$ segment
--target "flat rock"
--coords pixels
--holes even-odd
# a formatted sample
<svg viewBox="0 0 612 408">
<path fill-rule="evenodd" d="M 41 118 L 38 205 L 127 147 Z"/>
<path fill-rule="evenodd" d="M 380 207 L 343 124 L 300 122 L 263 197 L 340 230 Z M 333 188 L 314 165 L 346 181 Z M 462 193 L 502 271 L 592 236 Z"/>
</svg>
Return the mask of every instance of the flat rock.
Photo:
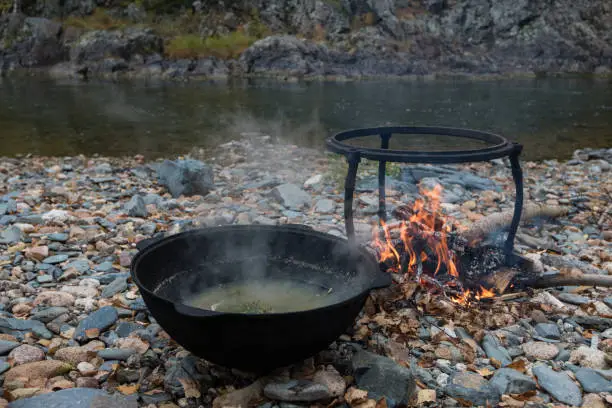
<svg viewBox="0 0 612 408">
<path fill-rule="evenodd" d="M 557 298 L 562 301 L 570 304 L 577 305 L 581 305 L 589 303 L 589 299 L 583 296 L 571 293 L 563 292 L 561 292 L 561 293 L 557 295 Z"/>
<path fill-rule="evenodd" d="M 71 347 L 65 347 L 57 350 L 54 356 L 54 359 L 70 363 L 76 365 L 82 362 L 86 362 L 96 355 L 95 352 L 84 347 L 73 346 Z"/>
<path fill-rule="evenodd" d="M 583 327 L 589 329 L 595 329 L 599 331 L 603 331 L 608 328 L 612 327 L 612 318 L 608 318 L 596 316 L 573 316 L 572 319 L 577 323 Z"/>
<path fill-rule="evenodd" d="M 52 264 L 57 264 L 61 263 L 65 261 L 69 258 L 69 256 L 64 254 L 57 254 L 59 255 L 54 255 L 46 258 L 42 260 L 43 263 Z"/>
<path fill-rule="evenodd" d="M 71 388 L 18 400 L 9 404 L 8 408 L 95 408 L 102 407 L 125 408 L 137 408 L 138 404 L 136 399 L 118 395 L 111 395 L 102 390 L 90 388 Z"/>
<path fill-rule="evenodd" d="M 118 277 L 105 287 L 102 292 L 101 297 L 104 298 L 109 298 L 113 296 L 118 293 L 122 292 L 128 288 L 127 281 L 124 277 Z"/>
<path fill-rule="evenodd" d="M 488 358 L 493 358 L 501 363 L 502 367 L 507 365 L 512 362 L 512 358 L 509 353 L 507 349 L 502 346 L 499 342 L 496 337 L 490 334 L 486 334 L 483 339 L 482 346 L 486 353 Z"/>
<path fill-rule="evenodd" d="M 532 390 L 536 390 L 536 381 L 531 377 L 521 373 L 519 371 L 509 368 L 502 368 L 497 370 L 489 382 L 494 387 L 497 389 L 500 395 L 505 394 L 522 394 Z"/>
<path fill-rule="evenodd" d="M 460 398 L 478 406 L 493 406 L 499 401 L 500 397 L 499 390 L 481 376 L 475 373 L 467 372 L 456 372 L 449 378 L 448 383 L 444 390 L 449 395 L 454 398 Z"/>
<path fill-rule="evenodd" d="M 612 381 L 609 380 L 600 375 L 597 371 L 587 368 L 581 368 L 575 372 L 576 379 L 580 382 L 585 392 L 597 393 L 601 393 L 605 392 L 612 393 Z"/>
<path fill-rule="evenodd" d="M 118 320 L 118 314 L 115 308 L 111 306 L 104 306 L 91 314 L 81 321 L 79 323 L 74 333 L 73 338 L 78 341 L 85 341 L 88 337 L 85 331 L 92 329 L 97 329 L 101 332 L 113 325 Z"/>
<path fill-rule="evenodd" d="M 4 340 L 0 340 L 0 356 L 2 356 L 6 355 L 12 350 L 20 345 L 20 343 L 11 341 Z"/>
<path fill-rule="evenodd" d="M 0 244 L 13 244 L 21 241 L 23 232 L 16 226 L 11 226 L 0 232 Z"/>
<path fill-rule="evenodd" d="M 47 323 L 64 314 L 69 312 L 68 308 L 62 307 L 50 307 L 41 310 L 31 315 L 29 319 L 40 321 L 44 323 Z"/>
<path fill-rule="evenodd" d="M 330 398 L 332 395 L 328 388 L 321 384 L 306 380 L 292 380 L 285 383 L 270 383 L 265 386 L 264 391 L 265 396 L 274 400 L 292 402 L 312 402 Z"/>
<path fill-rule="evenodd" d="M 335 203 L 333 200 L 327 199 L 321 199 L 316 202 L 314 207 L 315 211 L 322 214 L 326 214 L 334 212 L 335 207 Z"/>
<path fill-rule="evenodd" d="M 582 394 L 579 387 L 575 384 L 567 374 L 562 372 L 556 372 L 546 365 L 544 364 L 538 364 L 531 369 L 538 381 L 539 386 L 560 402 L 570 405 L 579 406 L 582 404 Z"/>
<path fill-rule="evenodd" d="M 534 328 L 537 333 L 543 338 L 557 340 L 561 338 L 561 334 L 557 325 L 553 323 L 538 323 Z"/>
<path fill-rule="evenodd" d="M 33 320 L 24 320 L 13 318 L 0 318 L 0 333 L 10 334 L 18 338 L 23 338 L 25 334 L 29 332 L 35 334 L 38 338 L 50 339 L 53 337 L 52 333 L 46 328 L 44 324 L 39 321 Z"/>
<path fill-rule="evenodd" d="M 287 183 L 276 187 L 271 191 L 270 195 L 276 200 L 290 210 L 299 210 L 310 206 L 312 199 L 311 195 L 303 190 L 298 185 Z"/>
<path fill-rule="evenodd" d="M 359 389 L 366 390 L 371 398 L 380 398 L 385 397 L 391 400 L 397 404 L 406 404 L 416 392 L 416 384 L 414 376 L 410 370 L 398 364 L 389 358 L 365 351 L 358 351 L 353 357 L 351 361 L 351 365 L 356 384 Z"/>
<path fill-rule="evenodd" d="M 98 350 L 97 355 L 104 360 L 115 360 L 124 361 L 128 359 L 132 355 L 138 353 L 137 350 L 133 349 L 105 348 L 107 349 Z"/>
<path fill-rule="evenodd" d="M 522 348 L 527 358 L 531 359 L 544 360 L 550 360 L 555 358 L 559 353 L 559 349 L 555 345 L 544 342 L 535 342 L 531 341 L 522 345 Z"/>
</svg>

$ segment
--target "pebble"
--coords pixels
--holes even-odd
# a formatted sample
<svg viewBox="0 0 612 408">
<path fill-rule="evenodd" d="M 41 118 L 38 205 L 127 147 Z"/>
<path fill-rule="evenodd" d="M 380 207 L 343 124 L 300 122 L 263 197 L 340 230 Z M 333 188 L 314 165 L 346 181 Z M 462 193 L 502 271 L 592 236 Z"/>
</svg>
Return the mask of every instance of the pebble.
<svg viewBox="0 0 612 408">
<path fill-rule="evenodd" d="M 71 347 L 65 347 L 60 349 L 55 352 L 54 358 L 58 360 L 67 362 L 76 365 L 82 362 L 88 361 L 95 356 L 94 352 L 84 347 L 73 346 Z"/>
<path fill-rule="evenodd" d="M 559 349 L 555 345 L 544 342 L 528 342 L 524 344 L 523 343 L 522 348 L 527 358 L 531 360 L 535 359 L 538 360 L 550 360 L 555 358 L 559 353 Z"/>
<path fill-rule="evenodd" d="M 13 362 L 13 366 L 21 365 L 27 363 L 39 361 L 45 359 L 45 355 L 44 351 L 37 347 L 25 344 L 19 346 L 11 351 L 8 356 L 9 360 Z"/>
<path fill-rule="evenodd" d="M 521 373 L 516 370 L 508 368 L 502 368 L 497 370 L 490 380 L 490 384 L 497 389 L 500 395 L 505 394 L 522 394 L 532 390 L 536 390 L 537 386 L 533 378 Z"/>
<path fill-rule="evenodd" d="M 58 254 L 60 255 L 56 255 L 48 257 L 42 260 L 43 263 L 50 264 L 57 264 L 61 263 L 65 261 L 69 258 L 69 256 L 64 254 Z"/>
<path fill-rule="evenodd" d="M 482 346 L 486 353 L 488 358 L 493 358 L 501 363 L 502 367 L 507 365 L 512 362 L 512 358 L 509 353 L 499 342 L 496 337 L 490 334 L 486 334 L 483 339 Z"/>
<path fill-rule="evenodd" d="M 573 364 L 579 364 L 580 366 L 595 369 L 605 369 L 609 367 L 606 361 L 606 355 L 603 351 L 589 347 L 585 346 L 580 346 L 578 349 L 574 350 L 570 353 L 570 357 L 569 362 Z"/>
<path fill-rule="evenodd" d="M 99 350 L 97 354 L 101 358 L 105 360 L 117 360 L 124 361 L 128 359 L 133 354 L 137 353 L 137 351 L 133 349 L 126 349 L 110 348 L 106 348 L 108 349 Z"/>
<path fill-rule="evenodd" d="M 538 364 L 531 370 L 536 377 L 541 388 L 542 388 L 557 400 L 568 405 L 580 406 L 582 403 L 582 394 L 579 388 L 570 378 L 566 373 L 553 371 L 551 368 L 544 364 Z"/>
<path fill-rule="evenodd" d="M 128 287 L 126 279 L 121 277 L 118 277 L 104 288 L 100 296 L 104 298 L 109 298 L 113 296 L 118 293 L 125 291 Z"/>
<path fill-rule="evenodd" d="M 117 321 L 118 317 L 116 309 L 111 306 L 104 306 L 91 314 L 81 321 L 79 323 L 74 333 L 73 338 L 78 341 L 82 342 L 88 338 L 87 331 L 95 328 L 99 333 L 111 326 Z"/>
<path fill-rule="evenodd" d="M 561 334 L 557 325 L 553 323 L 537 323 L 534 328 L 537 333 L 544 338 L 556 340 L 560 339 Z"/>
</svg>

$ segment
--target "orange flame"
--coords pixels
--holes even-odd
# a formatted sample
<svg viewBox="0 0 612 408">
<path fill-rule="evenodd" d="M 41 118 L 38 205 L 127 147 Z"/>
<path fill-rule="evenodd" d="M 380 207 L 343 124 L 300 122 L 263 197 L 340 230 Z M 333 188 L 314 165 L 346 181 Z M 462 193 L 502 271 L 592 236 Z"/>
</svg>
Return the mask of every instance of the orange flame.
<svg viewBox="0 0 612 408">
<path fill-rule="evenodd" d="M 450 250 L 447 237 L 451 230 L 458 227 L 450 224 L 448 217 L 443 216 L 440 209 L 442 190 L 442 186 L 438 185 L 431 190 L 427 191 L 421 191 L 423 198 L 415 200 L 407 220 L 401 222 L 398 226 L 390 227 L 382 220 L 374 227 L 372 244 L 377 252 L 379 262 L 388 265 L 388 272 L 404 272 L 416 275 L 427 263 L 428 273 L 435 275 L 444 270 L 455 279 L 459 277 L 455 254 Z M 469 304 L 472 299 L 478 300 L 495 296 L 494 292 L 482 287 L 477 291 L 466 290 L 450 300 L 463 306 Z M 393 240 L 391 232 L 391 228 L 399 228 L 399 239 Z M 452 280 L 449 285 L 454 286 Z"/>
</svg>

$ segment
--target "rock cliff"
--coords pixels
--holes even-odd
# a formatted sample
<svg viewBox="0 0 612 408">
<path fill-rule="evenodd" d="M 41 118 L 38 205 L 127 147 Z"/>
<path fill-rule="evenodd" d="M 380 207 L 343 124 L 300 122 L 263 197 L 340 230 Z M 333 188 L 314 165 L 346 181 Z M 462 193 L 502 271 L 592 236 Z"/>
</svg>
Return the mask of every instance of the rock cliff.
<svg viewBox="0 0 612 408">
<path fill-rule="evenodd" d="M 608 0 L 371 0 L 256 0 L 215 1 L 205 0 L 139 0 L 133 3 L 114 0 L 21 0 L 15 8 L 12 0 L 0 0 L 0 74 L 27 69 L 48 67 L 53 74 L 66 76 L 113 75 L 183 77 L 193 76 L 224 77 L 236 75 L 313 76 L 359 77 L 454 74 L 610 73 L 612 69 L 612 3 Z M 173 23 L 172 30 L 167 29 L 169 22 Z M 231 33 L 241 33 L 238 39 Z"/>
</svg>

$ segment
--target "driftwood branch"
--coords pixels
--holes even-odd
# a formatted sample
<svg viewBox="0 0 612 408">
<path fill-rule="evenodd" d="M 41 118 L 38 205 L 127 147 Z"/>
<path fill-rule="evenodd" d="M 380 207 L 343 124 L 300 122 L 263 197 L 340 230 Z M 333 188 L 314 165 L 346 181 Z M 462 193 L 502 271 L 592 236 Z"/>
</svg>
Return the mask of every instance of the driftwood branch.
<svg viewBox="0 0 612 408">
<path fill-rule="evenodd" d="M 586 274 L 579 276 L 568 276 L 560 275 L 539 277 L 529 285 L 533 288 L 548 288 L 562 286 L 595 286 L 612 287 L 612 276 L 606 275 L 594 275 Z"/>
<path fill-rule="evenodd" d="M 472 224 L 467 230 L 460 233 L 469 243 L 474 243 L 483 239 L 489 234 L 496 231 L 504 228 L 510 225 L 512 220 L 514 209 L 508 210 L 488 215 Z M 524 205 L 521 217 L 521 222 L 538 217 L 544 217 L 553 218 L 569 214 L 569 208 L 558 206 L 552 206 L 534 203 L 529 203 Z"/>
<path fill-rule="evenodd" d="M 595 267 L 587 263 L 574 258 L 569 256 L 562 256 L 546 254 L 542 254 L 540 257 L 541 262 L 552 267 L 560 270 L 563 269 L 577 269 L 581 271 L 586 274 L 601 275 L 606 275 L 606 272 Z"/>
</svg>

